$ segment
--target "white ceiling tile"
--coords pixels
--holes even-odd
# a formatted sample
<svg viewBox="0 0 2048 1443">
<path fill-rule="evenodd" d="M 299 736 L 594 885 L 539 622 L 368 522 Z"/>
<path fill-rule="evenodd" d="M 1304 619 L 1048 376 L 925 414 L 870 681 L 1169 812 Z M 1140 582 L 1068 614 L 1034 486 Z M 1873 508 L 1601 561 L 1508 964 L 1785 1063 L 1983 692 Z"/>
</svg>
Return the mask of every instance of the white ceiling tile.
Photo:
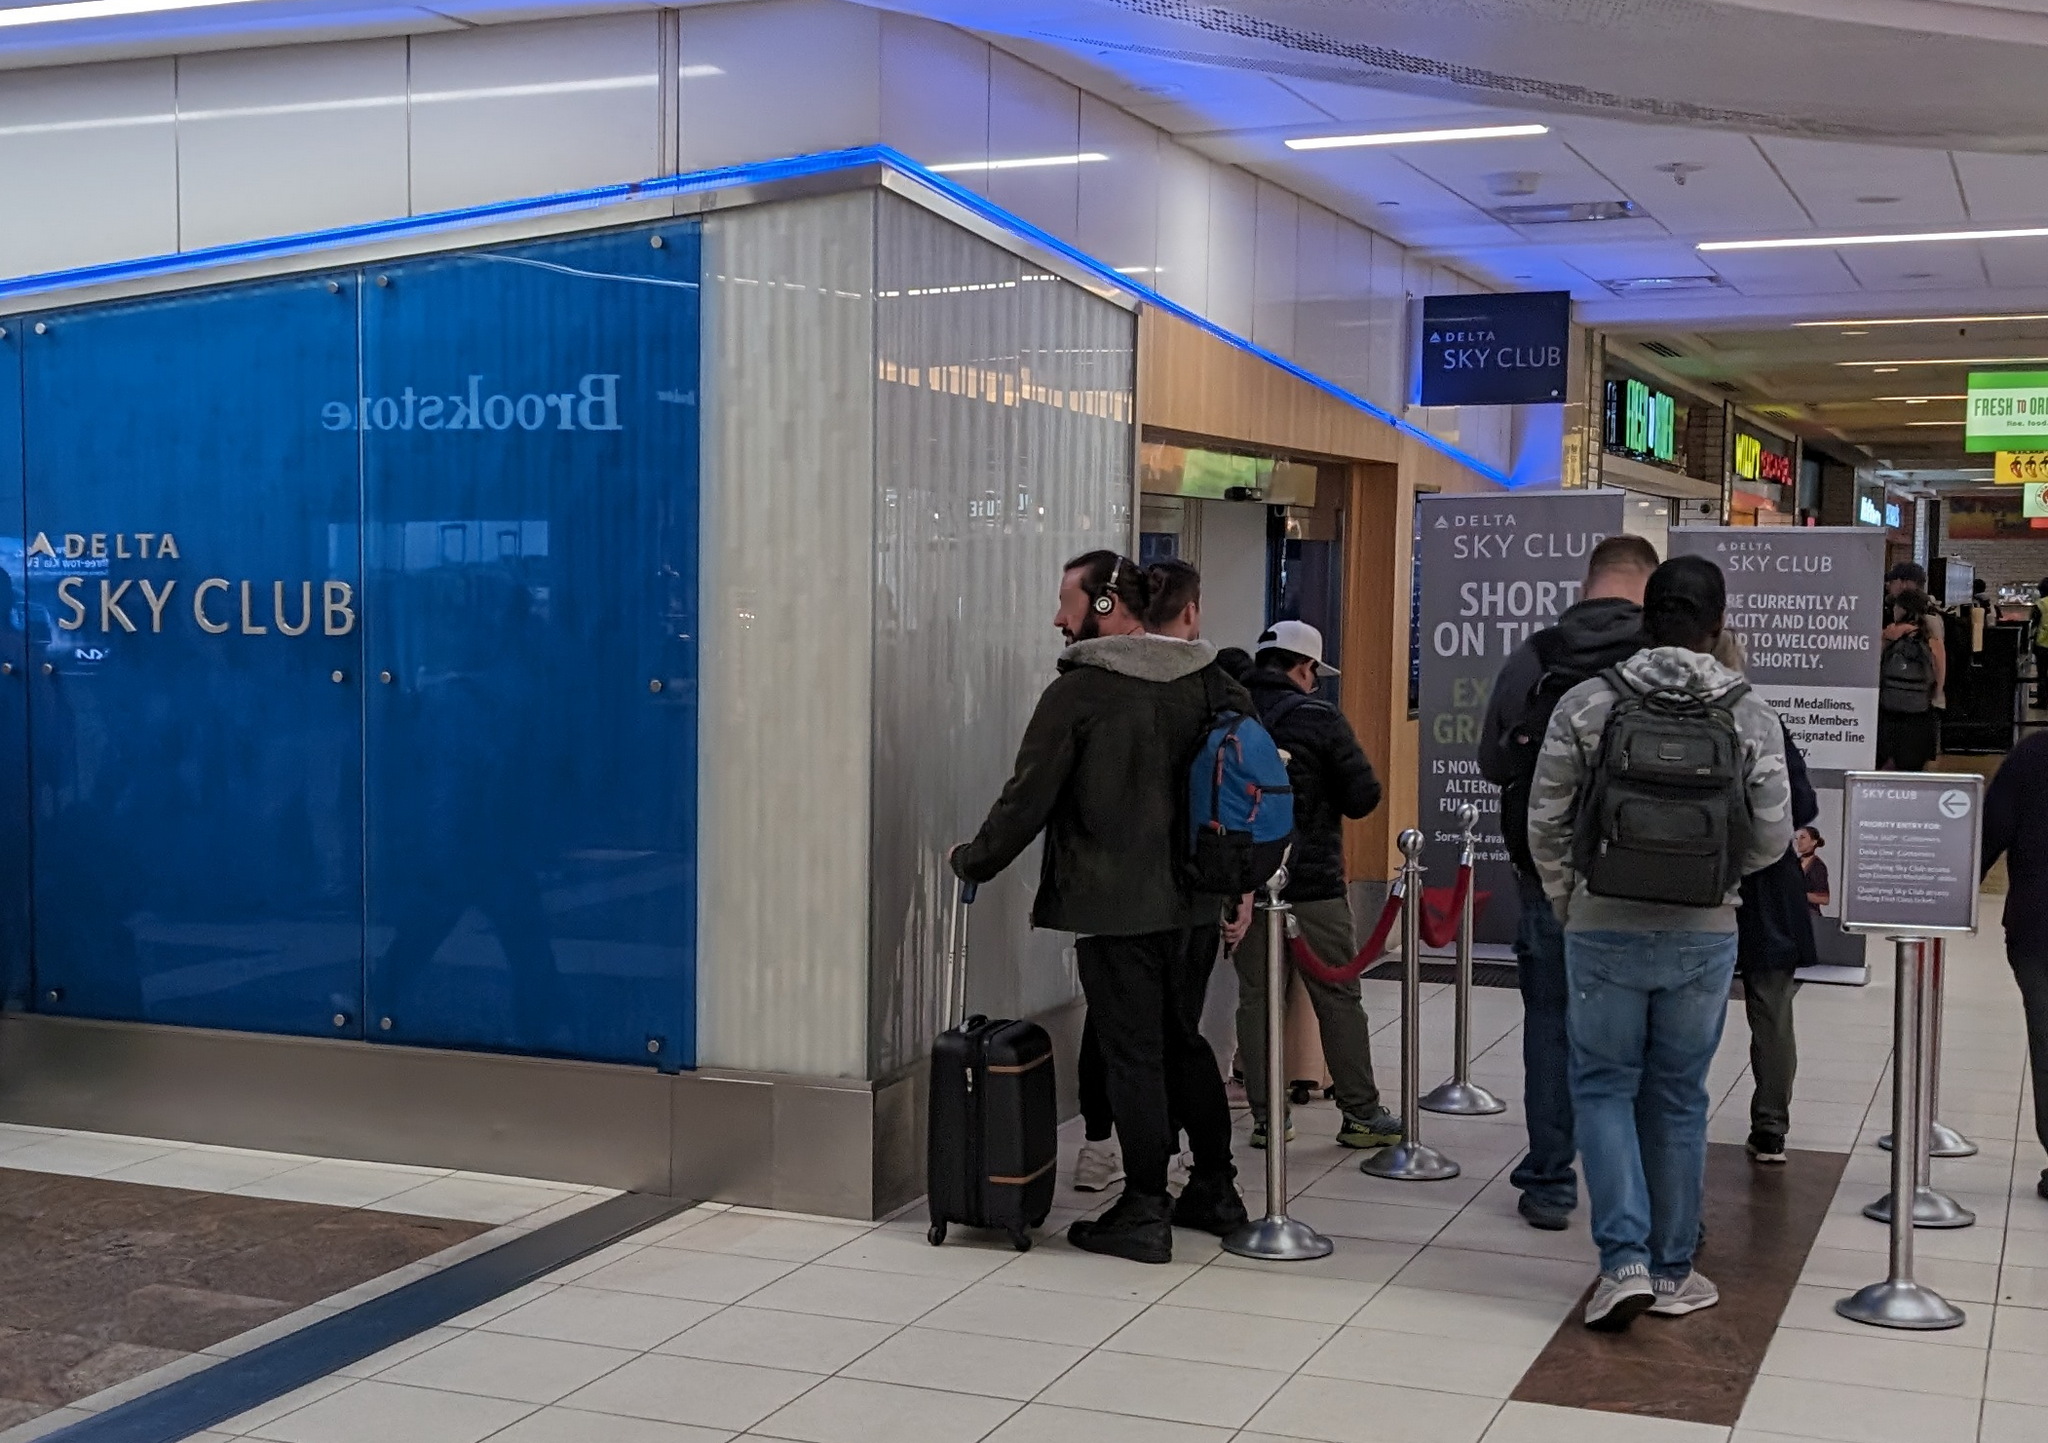
<svg viewBox="0 0 2048 1443">
<path fill-rule="evenodd" d="M 1331 119 L 1348 124 L 1370 125 L 1374 129 L 1408 128 L 1412 120 L 1416 128 L 1454 124 L 1503 124 L 1501 111 L 1449 99 L 1437 99 L 1388 90 L 1290 77 L 1277 82 L 1328 115 Z"/>
<path fill-rule="evenodd" d="M 1770 137 L 1757 141 L 1823 231 L 1871 231 L 1930 226 L 1961 226 L 1968 221 L 1947 151 Z M 1864 197 L 1897 197 L 1891 204 L 1864 204 Z"/>
<path fill-rule="evenodd" d="M 1861 291 L 1861 285 L 1833 251 L 1797 250 L 1713 253 L 1713 269 L 1742 294 L 1752 296 L 1813 294 L 1830 295 Z"/>
<path fill-rule="evenodd" d="M 2035 225 L 2048 223 L 2048 156 L 1959 152 L 1953 155 L 1972 223 L 1980 225 Z"/>
<path fill-rule="evenodd" d="M 1864 287 L 1873 291 L 1979 288 L 1988 284 L 1978 244 L 1941 245 L 1913 244 L 1846 248 L 1840 252 L 1841 259 Z"/>
<path fill-rule="evenodd" d="M 1478 207 L 1489 208 L 1505 205 L 1570 203 L 1631 198 L 1554 136 L 1418 144 L 1387 148 L 1386 152 Z M 1511 178 L 1531 178 L 1532 189 L 1522 194 L 1512 193 Z"/>
<path fill-rule="evenodd" d="M 1810 222 L 1797 200 L 1747 136 L 1732 133 L 1573 118 L 1557 126 L 1562 139 L 1672 232 L 1698 238 L 1730 231 L 1792 233 L 1805 229 Z M 1683 185 L 1658 166 L 1691 165 Z"/>
<path fill-rule="evenodd" d="M 1591 237 L 1584 244 L 1573 244 L 1569 232 L 1595 230 L 1610 233 L 1624 228 L 1631 223 L 1619 222 L 1596 225 L 1557 227 L 1556 253 L 1566 262 L 1596 280 L 1603 281 L 1641 277 L 1675 276 L 1714 273 L 1716 269 L 1683 241 L 1651 237 L 1638 241 L 1601 241 Z"/>
<path fill-rule="evenodd" d="M 2048 283 L 2048 241 L 2017 241 L 1982 244 L 1981 248 L 1985 265 L 1995 287 L 2038 287 Z"/>
</svg>

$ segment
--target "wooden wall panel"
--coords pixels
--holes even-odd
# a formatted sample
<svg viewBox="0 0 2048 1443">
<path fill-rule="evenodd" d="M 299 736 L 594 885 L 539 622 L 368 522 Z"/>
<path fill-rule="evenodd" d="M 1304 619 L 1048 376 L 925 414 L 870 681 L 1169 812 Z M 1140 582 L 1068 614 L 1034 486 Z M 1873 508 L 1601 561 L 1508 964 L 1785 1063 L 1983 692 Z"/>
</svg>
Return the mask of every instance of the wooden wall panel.
<svg viewBox="0 0 2048 1443">
<path fill-rule="evenodd" d="M 1148 308 L 1140 316 L 1139 413 L 1144 432 L 1348 463 L 1343 577 L 1345 673 L 1340 689 L 1341 703 L 1386 789 L 1386 799 L 1372 817 L 1346 826 L 1347 869 L 1353 879 L 1389 879 L 1400 861 L 1393 839 L 1417 817 L 1418 733 L 1407 711 L 1408 636 L 1413 502 L 1417 491 L 1487 491 L 1499 488 L 1476 472 L 1380 419 L 1171 314 Z"/>
</svg>

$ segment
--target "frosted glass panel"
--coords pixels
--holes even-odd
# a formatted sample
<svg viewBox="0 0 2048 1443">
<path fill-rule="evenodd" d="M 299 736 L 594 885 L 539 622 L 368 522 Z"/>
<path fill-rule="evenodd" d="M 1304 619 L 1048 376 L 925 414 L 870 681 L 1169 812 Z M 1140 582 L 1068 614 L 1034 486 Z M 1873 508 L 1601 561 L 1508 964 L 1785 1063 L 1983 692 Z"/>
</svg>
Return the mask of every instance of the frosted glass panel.
<svg viewBox="0 0 2048 1443">
<path fill-rule="evenodd" d="M 700 831 L 718 842 L 704 849 L 700 877 L 700 1064 L 858 1078 L 866 1068 L 870 627 L 874 370 L 871 291 L 874 194 L 862 194 L 724 213 L 705 222 Z"/>
<path fill-rule="evenodd" d="M 1125 543 L 1131 482 L 1134 316 L 900 200 L 884 196 L 879 223 L 876 325 L 878 368 L 874 622 L 873 1053 L 878 1078 L 916 1061 L 940 1026 L 937 975 L 951 883 L 943 861 L 948 846 L 971 835 L 1009 773 L 1018 739 L 1062 645 L 1052 623 L 1060 564 L 1082 550 Z M 970 1009 L 1026 1017 L 1077 996 L 1065 934 L 1032 933 L 1027 920 L 1039 873 L 1036 847 L 983 892 L 974 909 Z"/>
</svg>

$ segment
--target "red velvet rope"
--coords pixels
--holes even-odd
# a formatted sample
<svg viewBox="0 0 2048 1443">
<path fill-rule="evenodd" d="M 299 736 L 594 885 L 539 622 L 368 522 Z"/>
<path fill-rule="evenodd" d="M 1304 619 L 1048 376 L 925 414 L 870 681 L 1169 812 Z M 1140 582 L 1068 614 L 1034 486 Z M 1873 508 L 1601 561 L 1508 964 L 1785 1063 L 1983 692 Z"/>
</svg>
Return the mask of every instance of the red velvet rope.
<svg viewBox="0 0 2048 1443">
<path fill-rule="evenodd" d="M 1389 895 L 1370 936 L 1349 963 L 1333 967 L 1316 955 L 1301 936 L 1288 937 L 1290 958 L 1304 974 L 1330 985 L 1344 985 L 1359 977 L 1382 957 L 1388 938 L 1405 902 L 1398 888 Z M 1439 908 L 1438 900 L 1446 895 L 1444 889 L 1425 889 L 1418 927 L 1427 946 L 1444 947 L 1456 941 L 1464 899 L 1472 884 L 1472 868 L 1461 865 L 1455 886 L 1448 891 L 1448 904 Z M 1483 892 L 1475 897 L 1475 917 L 1491 895 Z"/>
<path fill-rule="evenodd" d="M 1330 985 L 1345 985 L 1359 977 L 1380 958 L 1391 930 L 1401 911 L 1404 898 L 1398 889 L 1389 895 L 1370 936 L 1348 964 L 1332 967 L 1314 953 L 1303 938 L 1295 936 L 1288 937 L 1290 955 L 1294 963 L 1304 974 Z"/>
</svg>

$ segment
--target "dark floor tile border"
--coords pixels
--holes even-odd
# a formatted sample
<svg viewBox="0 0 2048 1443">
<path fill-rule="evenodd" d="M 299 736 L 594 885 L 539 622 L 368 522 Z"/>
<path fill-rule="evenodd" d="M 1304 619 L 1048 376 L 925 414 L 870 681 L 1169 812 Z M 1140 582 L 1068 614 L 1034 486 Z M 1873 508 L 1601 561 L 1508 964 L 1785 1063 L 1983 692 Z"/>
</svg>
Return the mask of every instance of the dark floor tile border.
<svg viewBox="0 0 2048 1443">
<path fill-rule="evenodd" d="M 1756 1166 L 1738 1145 L 1709 1144 L 1706 1197 L 1707 1238 L 1697 1264 L 1721 1289 L 1721 1305 L 1675 1320 L 1645 1316 L 1622 1335 L 1597 1333 L 1583 1327 L 1580 1305 L 1574 1307 L 1511 1394 L 1515 1400 L 1729 1427 L 1737 1421 L 1839 1185 L 1850 1154 L 1793 1150 L 1786 1166 Z M 1873 1282 L 1882 1270 L 1882 1256 L 1874 1253 Z"/>
<path fill-rule="evenodd" d="M 631 1193 L 606 1200 L 399 1288 L 47 1435 L 47 1443 L 172 1443 L 259 1406 L 483 1304 L 693 1205 L 686 1200 Z"/>
</svg>

